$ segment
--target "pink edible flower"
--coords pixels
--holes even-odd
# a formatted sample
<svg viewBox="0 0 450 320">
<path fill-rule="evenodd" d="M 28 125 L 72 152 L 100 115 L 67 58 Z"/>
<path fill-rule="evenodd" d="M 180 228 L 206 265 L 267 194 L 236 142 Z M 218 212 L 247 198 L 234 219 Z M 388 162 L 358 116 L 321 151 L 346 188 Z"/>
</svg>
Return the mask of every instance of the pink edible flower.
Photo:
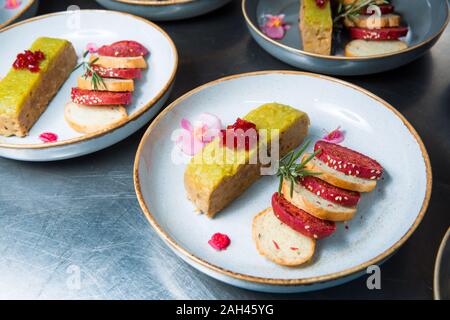
<svg viewBox="0 0 450 320">
<path fill-rule="evenodd" d="M 39 135 L 39 139 L 45 143 L 57 142 L 56 141 L 58 140 L 58 136 L 54 133 L 50 132 L 45 132 Z"/>
<path fill-rule="evenodd" d="M 202 113 L 191 123 L 188 119 L 184 118 L 181 121 L 181 132 L 175 139 L 176 145 L 186 154 L 192 156 L 198 152 L 208 143 L 212 141 L 215 137 L 219 135 L 222 125 L 221 120 L 217 117 L 209 113 Z"/>
<path fill-rule="evenodd" d="M 215 233 L 208 242 L 209 245 L 215 249 L 219 251 L 224 250 L 229 246 L 231 242 L 229 237 L 227 235 L 220 233 Z"/>
<path fill-rule="evenodd" d="M 338 144 L 344 141 L 345 138 L 344 133 L 342 130 L 341 131 L 339 126 L 338 128 L 330 132 L 324 136 L 321 140 L 323 140 L 332 143 Z"/>
<path fill-rule="evenodd" d="M 86 46 L 86 50 L 90 52 L 88 53 L 96 53 L 98 52 L 98 48 L 96 44 L 94 43 L 88 43 Z"/>
<path fill-rule="evenodd" d="M 285 36 L 285 31 L 289 29 L 290 27 L 284 20 L 286 15 L 282 14 L 278 15 L 273 15 L 267 14 L 263 16 L 264 23 L 261 27 L 261 28 L 264 34 L 266 34 L 269 38 L 274 39 L 281 39 Z"/>
<path fill-rule="evenodd" d="M 6 0 L 5 4 L 5 8 L 8 9 L 16 9 L 21 5 L 21 1 L 19 0 Z"/>
</svg>

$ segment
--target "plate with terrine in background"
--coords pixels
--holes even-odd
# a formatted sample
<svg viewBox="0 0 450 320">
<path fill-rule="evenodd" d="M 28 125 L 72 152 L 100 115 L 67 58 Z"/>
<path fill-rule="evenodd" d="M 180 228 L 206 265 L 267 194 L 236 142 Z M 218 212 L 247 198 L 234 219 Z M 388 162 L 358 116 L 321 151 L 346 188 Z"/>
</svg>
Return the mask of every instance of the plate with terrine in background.
<svg viewBox="0 0 450 320">
<path fill-rule="evenodd" d="M 156 115 L 168 97 L 173 84 L 178 62 L 177 51 L 170 37 L 156 25 L 141 18 L 129 14 L 99 10 L 82 10 L 50 14 L 21 22 L 0 31 L 0 43 L 9 43 L 8 50 L 3 50 L 0 62 L 0 75 L 4 78 L 0 84 L 0 120 L 3 124 L 0 130 L 0 156 L 13 159 L 31 161 L 50 161 L 70 158 L 94 152 L 116 143 L 134 133 Z M 28 54 L 39 60 L 34 69 L 22 63 Z M 11 84 L 16 81 L 27 83 L 30 89 L 23 85 L 15 89 Z M 59 46 L 67 51 L 58 51 Z M 35 106 L 26 111 L 30 104 Z"/>
<path fill-rule="evenodd" d="M 398 0 L 383 1 L 375 0 L 282 0 L 278 1 L 262 0 L 242 0 L 243 14 L 250 32 L 253 37 L 261 47 L 275 57 L 293 66 L 310 71 L 336 75 L 361 75 L 387 71 L 404 65 L 420 57 L 436 43 L 447 26 L 449 19 L 448 2 L 439 0 L 420 1 Z"/>
<path fill-rule="evenodd" d="M 217 9 L 232 1 L 230 0 L 95 0 L 101 5 L 108 9 L 126 12 L 148 18 L 154 21 L 164 21 L 186 19 L 202 15 Z"/>
<path fill-rule="evenodd" d="M 135 189 L 142 209 L 154 229 L 176 254 L 195 268 L 208 275 L 226 283 L 251 290 L 286 293 L 316 290 L 341 284 L 364 274 L 390 257 L 411 236 L 425 214 L 431 194 L 431 169 L 428 155 L 418 134 L 404 117 L 391 105 L 367 91 L 344 81 L 315 74 L 289 71 L 263 71 L 236 75 L 217 80 L 194 89 L 169 105 L 152 123 L 144 135 L 137 151 L 134 170 Z M 261 214 L 271 207 L 276 212 L 272 196 L 278 189 L 280 177 L 266 172 L 260 176 L 253 171 L 258 164 L 235 165 L 235 160 L 254 153 L 256 149 L 246 144 L 226 158 L 232 163 L 213 162 L 222 158 L 223 150 L 236 150 L 230 135 L 224 140 L 223 133 L 256 126 L 260 142 L 264 143 L 264 128 L 279 128 L 279 153 L 270 149 L 270 155 L 282 154 L 297 147 L 304 138 L 316 145 L 339 127 L 341 145 L 378 160 L 384 170 L 382 179 L 376 180 L 377 171 L 370 171 L 374 176 L 362 181 L 371 188 L 362 192 L 358 210 L 351 216 L 334 217 L 333 233 L 324 238 L 319 234 L 301 238 L 298 229 L 291 246 L 279 242 L 292 234 L 294 227 L 280 217 L 278 222 L 272 213 L 271 220 L 276 222 L 261 232 L 261 239 L 255 231 Z M 259 244 L 265 238 L 273 255 L 279 254 L 296 261 L 281 261 L 263 253 Z M 335 163 L 333 170 L 354 170 L 345 174 L 360 174 L 353 169 L 356 163 L 347 164 Z M 223 134 L 212 140 L 210 134 L 214 132 Z M 316 176 L 324 180 L 329 178 L 328 174 Z M 271 237 L 266 237 L 266 232 L 274 232 Z M 325 202 L 318 200 L 317 208 Z M 340 188 L 350 189 L 349 185 Z"/>
<path fill-rule="evenodd" d="M 2 0 L 0 3 L 0 29 L 1 29 L 14 22 L 25 19 L 30 18 L 35 15 L 38 9 L 39 4 L 39 0 Z"/>
</svg>

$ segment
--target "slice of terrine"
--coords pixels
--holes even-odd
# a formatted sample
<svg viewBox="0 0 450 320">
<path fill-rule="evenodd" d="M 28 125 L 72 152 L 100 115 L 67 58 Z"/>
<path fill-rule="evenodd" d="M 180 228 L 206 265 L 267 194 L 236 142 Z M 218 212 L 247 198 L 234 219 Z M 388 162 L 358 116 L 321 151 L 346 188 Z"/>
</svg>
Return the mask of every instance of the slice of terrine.
<svg viewBox="0 0 450 320">
<path fill-rule="evenodd" d="M 272 139 L 279 138 L 279 157 L 283 156 L 303 142 L 309 128 L 309 118 L 307 114 L 289 106 L 274 103 L 270 103 L 261 106 L 247 114 L 243 119 L 256 125 L 260 138 L 257 146 L 248 150 L 243 148 L 230 151 L 227 145 L 223 145 L 220 136 L 206 146 L 192 158 L 185 171 L 184 180 L 185 187 L 188 197 L 200 211 L 212 217 L 240 195 L 260 177 L 262 164 L 259 155 L 259 149 L 267 145 L 267 151 L 271 152 Z M 269 132 L 278 132 L 274 135 L 270 135 Z M 271 159 L 275 162 L 280 159 Z M 264 135 L 266 129 L 268 133 Z M 264 166 L 269 165 L 264 162 Z"/>
<path fill-rule="evenodd" d="M 39 118 L 46 108 L 51 100 L 71 73 L 75 66 L 77 61 L 77 56 L 72 44 L 68 40 L 41 37 L 37 39 L 32 45 L 28 52 L 34 53 L 38 52 L 42 55 L 42 59 L 33 69 L 25 67 L 20 69 L 15 64 L 4 78 L 0 82 L 0 135 L 9 136 L 14 135 L 22 137 L 27 135 L 29 130 Z"/>
<path fill-rule="evenodd" d="M 300 29 L 303 46 L 303 50 L 309 52 L 317 54 L 327 55 L 331 55 L 333 22 L 332 18 L 331 5 L 329 0 L 325 0 L 325 2 L 320 2 L 321 4 L 315 0 L 301 0 L 300 13 Z"/>
</svg>

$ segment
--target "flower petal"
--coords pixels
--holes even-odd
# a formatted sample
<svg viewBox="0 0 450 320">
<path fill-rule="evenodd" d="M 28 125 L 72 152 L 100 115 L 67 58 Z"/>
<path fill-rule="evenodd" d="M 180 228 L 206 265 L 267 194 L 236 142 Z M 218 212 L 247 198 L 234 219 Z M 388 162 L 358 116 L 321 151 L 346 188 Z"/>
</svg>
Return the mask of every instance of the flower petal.
<svg viewBox="0 0 450 320">
<path fill-rule="evenodd" d="M 344 132 L 338 127 L 338 128 L 330 132 L 321 139 L 323 140 L 332 143 L 338 144 L 339 143 L 343 142 L 345 138 Z"/>
</svg>

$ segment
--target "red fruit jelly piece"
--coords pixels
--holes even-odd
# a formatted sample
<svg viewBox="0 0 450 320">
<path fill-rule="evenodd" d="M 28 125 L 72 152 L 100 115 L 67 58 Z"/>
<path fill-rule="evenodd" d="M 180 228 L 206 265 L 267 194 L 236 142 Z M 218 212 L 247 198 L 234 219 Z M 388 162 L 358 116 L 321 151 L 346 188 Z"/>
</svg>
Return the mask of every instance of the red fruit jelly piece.
<svg viewBox="0 0 450 320">
<path fill-rule="evenodd" d="M 19 53 L 16 58 L 15 62 L 13 64 L 13 68 L 18 70 L 23 69 L 27 69 L 31 72 L 35 73 L 40 71 L 40 67 L 39 66 L 40 62 L 44 60 L 45 56 L 43 52 L 39 50 L 33 52 L 29 50 L 25 50 L 23 53 Z"/>
<path fill-rule="evenodd" d="M 215 233 L 208 242 L 209 245 L 215 249 L 219 251 L 224 250 L 229 246 L 231 242 L 229 237 L 227 235 L 220 233 Z"/>
<path fill-rule="evenodd" d="M 56 141 L 58 140 L 58 136 L 54 133 L 50 132 L 45 132 L 39 135 L 39 139 L 45 143 L 57 142 Z"/>
<path fill-rule="evenodd" d="M 233 147 L 239 149 L 245 147 L 245 151 L 250 149 L 251 139 L 253 142 L 257 142 L 259 137 L 255 124 L 251 122 L 238 118 L 234 124 L 227 126 L 227 129 L 221 130 L 222 136 L 222 145 L 227 146 L 227 138 L 233 138 Z M 252 132 L 248 133 L 249 130 L 252 130 Z M 242 144 L 244 141 L 244 147 Z"/>
</svg>

